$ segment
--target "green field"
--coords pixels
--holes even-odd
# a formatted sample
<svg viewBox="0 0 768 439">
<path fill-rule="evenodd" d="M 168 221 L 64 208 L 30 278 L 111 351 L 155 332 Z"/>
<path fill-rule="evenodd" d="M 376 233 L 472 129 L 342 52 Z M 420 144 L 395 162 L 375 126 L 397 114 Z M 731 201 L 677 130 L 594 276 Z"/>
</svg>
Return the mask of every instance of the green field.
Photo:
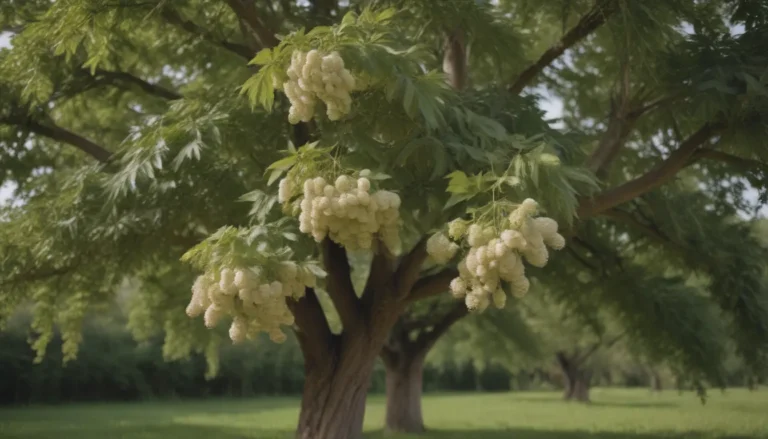
<svg viewBox="0 0 768 439">
<path fill-rule="evenodd" d="M 656 396 L 645 390 L 609 390 L 595 389 L 593 395 L 594 403 L 589 407 L 561 402 L 556 393 L 532 393 L 433 395 L 426 397 L 424 403 L 425 421 L 431 430 L 422 438 L 437 439 L 493 439 L 512 438 L 535 439 L 568 439 L 591 438 L 605 439 L 696 438 L 768 438 L 768 391 L 729 390 L 726 394 L 712 391 L 709 402 L 703 407 L 693 394 L 668 391 Z M 298 399 L 286 398 L 269 399 L 99 404 L 0 409 L 0 439 L 252 439 L 291 438 L 297 414 Z M 369 438 L 380 438 L 383 419 L 383 397 L 371 397 L 365 423 Z"/>
</svg>

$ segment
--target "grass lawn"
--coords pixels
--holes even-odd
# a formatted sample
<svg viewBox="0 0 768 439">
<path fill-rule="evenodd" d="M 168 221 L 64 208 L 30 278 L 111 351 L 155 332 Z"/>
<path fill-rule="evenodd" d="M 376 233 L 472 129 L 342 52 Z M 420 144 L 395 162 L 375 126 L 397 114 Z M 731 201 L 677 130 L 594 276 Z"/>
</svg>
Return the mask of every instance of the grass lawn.
<svg viewBox="0 0 768 439">
<path fill-rule="evenodd" d="M 730 390 L 724 394 L 714 390 L 703 407 L 692 393 L 679 395 L 674 391 L 666 391 L 659 395 L 652 395 L 646 390 L 594 389 L 593 394 L 594 403 L 589 407 L 561 402 L 557 393 L 532 393 L 429 395 L 424 400 L 425 421 L 430 431 L 423 439 L 582 439 L 720 438 L 727 439 L 768 438 L 768 389 L 750 393 L 744 390 Z M 75 405 L 0 409 L 0 439 L 290 439 L 298 414 L 298 400 L 292 398 L 170 402 L 81 404 Z M 370 397 L 365 423 L 368 439 L 380 438 L 384 412 L 383 397 Z"/>
</svg>

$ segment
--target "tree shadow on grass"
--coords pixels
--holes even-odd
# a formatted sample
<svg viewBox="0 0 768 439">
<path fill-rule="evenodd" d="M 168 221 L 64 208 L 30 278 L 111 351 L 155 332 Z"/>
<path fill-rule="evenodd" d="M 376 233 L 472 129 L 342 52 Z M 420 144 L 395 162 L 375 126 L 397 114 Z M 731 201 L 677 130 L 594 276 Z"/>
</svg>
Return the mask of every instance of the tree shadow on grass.
<svg viewBox="0 0 768 439">
<path fill-rule="evenodd" d="M 70 430 L 50 429 L 20 430 L 16 431 L 2 431 L 2 425 L 0 425 L 0 438 L 5 439 L 146 439 L 285 439 L 293 439 L 296 432 L 285 430 L 276 430 L 253 428 L 235 428 L 219 426 L 193 425 L 133 425 L 127 426 L 114 424 L 107 426 L 103 424 L 90 426 L 86 424 Z"/>
<path fill-rule="evenodd" d="M 40 428 L 32 430 L 3 431 L 0 424 L 0 437 L 6 439 L 178 439 L 293 439 L 295 432 L 291 430 L 255 428 L 180 424 L 148 425 L 110 425 L 93 423 L 94 425 L 84 424 L 75 429 L 67 430 Z M 747 436 L 713 436 L 707 433 L 694 431 L 684 432 L 678 431 L 647 433 L 615 432 L 593 432 L 581 430 L 559 431 L 509 428 L 505 429 L 446 430 L 431 429 L 422 435 L 390 435 L 381 431 L 367 432 L 363 439 L 674 439 L 757 439 Z"/>
<path fill-rule="evenodd" d="M 390 435 L 380 431 L 366 435 L 364 439 L 674 439 L 758 439 L 753 437 L 743 436 L 714 436 L 710 433 L 695 431 L 665 431 L 649 433 L 615 432 L 593 432 L 581 430 L 561 431 L 523 429 L 509 428 L 507 429 L 485 430 L 449 430 L 431 429 L 423 435 Z"/>
<path fill-rule="evenodd" d="M 124 402 L 116 401 L 51 404 L 33 404 L 21 406 L 0 407 L 0 422 L 4 419 L 22 420 L 26 418 L 38 419 L 42 417 L 56 421 L 63 417 L 74 416 L 82 417 L 84 415 L 108 422 L 115 419 L 139 417 L 144 418 L 165 418 L 171 415 L 175 416 L 224 413 L 229 414 L 264 412 L 269 410 L 299 408 L 300 400 L 289 397 L 256 397 L 254 398 L 206 398 L 179 400 L 135 401 Z"/>
</svg>

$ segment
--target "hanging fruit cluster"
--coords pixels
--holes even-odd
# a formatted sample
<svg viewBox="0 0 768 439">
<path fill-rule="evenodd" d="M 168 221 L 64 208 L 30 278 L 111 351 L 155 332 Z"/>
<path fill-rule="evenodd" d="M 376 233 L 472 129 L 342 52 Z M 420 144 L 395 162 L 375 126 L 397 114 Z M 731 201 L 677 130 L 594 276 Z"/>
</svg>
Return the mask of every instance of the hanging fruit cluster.
<svg viewBox="0 0 768 439">
<path fill-rule="evenodd" d="M 346 175 L 340 175 L 332 185 L 320 176 L 304 180 L 302 197 L 299 202 L 300 210 L 299 219 L 301 232 L 311 235 L 318 243 L 327 237 L 349 250 L 370 249 L 377 236 L 387 248 L 396 253 L 400 250 L 401 243 L 398 230 L 399 224 L 399 209 L 401 201 L 397 194 L 386 190 L 378 190 L 372 193 L 370 181 L 364 177 L 356 178 Z M 278 195 L 279 202 L 284 203 L 292 197 L 293 189 L 288 178 L 281 180 Z"/>
<path fill-rule="evenodd" d="M 306 287 L 315 287 L 316 277 L 310 269 L 290 261 L 281 261 L 266 267 L 236 268 L 224 268 L 217 272 L 208 272 L 198 277 L 192 288 L 192 298 L 185 312 L 192 318 L 204 313 L 205 326 L 213 329 L 223 316 L 231 316 L 233 320 L 228 334 L 234 343 L 255 337 L 260 332 L 267 332 L 271 340 L 278 343 L 285 341 L 286 336 L 281 329 L 281 325 L 292 325 L 294 320 L 292 315 L 286 304 L 286 298 L 298 299 L 303 296 Z"/>
<path fill-rule="evenodd" d="M 308 122 L 313 118 L 318 98 L 325 103 L 328 118 L 333 121 L 338 120 L 349 113 L 352 101 L 350 93 L 355 87 L 355 79 L 344 66 L 344 61 L 336 51 L 326 55 L 314 49 L 307 52 L 297 51 L 293 52 L 291 63 L 287 71 L 288 79 L 283 85 L 283 89 L 291 104 L 289 111 L 289 122 L 295 124 L 302 122 Z"/>
<path fill-rule="evenodd" d="M 562 249 L 566 243 L 564 237 L 558 233 L 558 225 L 555 220 L 545 217 L 533 218 L 539 206 L 533 199 L 527 199 L 502 222 L 501 227 L 483 226 L 476 224 L 469 225 L 460 219 L 449 224 L 449 236 L 457 241 L 465 239 L 469 247 L 466 257 L 458 263 L 459 276 L 450 283 L 451 293 L 457 298 L 464 298 L 468 310 L 483 312 L 492 302 L 497 308 L 504 308 L 506 301 L 506 295 L 501 283 L 508 282 L 512 294 L 517 297 L 525 296 L 531 284 L 525 274 L 524 260 L 533 266 L 542 267 L 547 264 L 549 253 L 547 247 L 557 250 Z M 459 247 L 441 232 L 430 238 L 427 244 L 428 253 L 436 262 L 444 263 L 452 259 Z"/>
</svg>

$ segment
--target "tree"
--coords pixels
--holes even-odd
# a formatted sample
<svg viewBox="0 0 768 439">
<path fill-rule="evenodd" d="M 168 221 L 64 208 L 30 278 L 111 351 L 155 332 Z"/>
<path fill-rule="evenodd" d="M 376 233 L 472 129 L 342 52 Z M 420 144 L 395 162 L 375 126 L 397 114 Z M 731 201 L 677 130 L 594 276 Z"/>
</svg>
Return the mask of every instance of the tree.
<svg viewBox="0 0 768 439">
<path fill-rule="evenodd" d="M 728 92 L 706 92 L 730 81 L 720 74 L 725 59 L 738 59 L 752 49 L 742 52 L 757 33 L 764 10 L 744 2 L 707 2 L 698 6 L 685 2 L 657 4 L 652 8 L 606 2 L 562 6 L 558 3 L 533 7 L 527 2 L 501 2 L 500 9 L 519 19 L 513 23 L 516 28 L 531 28 L 531 17 L 546 17 L 533 33 L 542 36 L 530 52 L 535 61 L 514 80 L 509 90 L 519 92 L 529 80 L 549 66 L 541 82 L 567 104 L 563 120 L 568 128 L 583 133 L 587 140 L 587 157 L 574 159 L 574 163 L 583 162 L 615 190 L 604 193 L 602 212 L 591 211 L 594 200 L 581 200 L 580 217 L 582 224 L 597 213 L 601 220 L 592 222 L 617 234 L 627 233 L 643 247 L 650 242 L 656 255 L 660 250 L 673 258 L 664 262 L 683 267 L 683 271 L 706 269 L 703 261 L 690 258 L 683 264 L 673 256 L 682 252 L 693 254 L 700 250 L 689 237 L 680 237 L 680 225 L 700 217 L 687 198 L 675 198 L 693 209 L 669 223 L 664 217 L 671 203 L 657 204 L 659 189 L 691 191 L 692 186 L 682 188 L 668 184 L 676 176 L 690 176 L 691 168 L 697 168 L 709 177 L 693 177 L 708 186 L 709 202 L 718 204 L 722 215 L 732 214 L 734 209 L 751 210 L 743 195 L 746 179 L 756 188 L 764 188 L 765 159 L 763 142 L 753 138 L 748 148 L 732 149 L 728 137 L 712 136 L 707 124 L 703 132 L 691 125 L 689 129 L 697 134 L 684 141 L 679 121 L 699 123 L 704 115 L 693 110 L 706 103 L 713 117 L 725 117 L 731 123 L 735 114 L 728 110 L 727 96 L 742 95 L 761 86 L 750 79 Z M 405 316 L 407 329 L 429 333 L 421 340 L 432 339 L 452 323 L 462 310 L 445 307 L 446 314 L 431 313 L 428 319 L 414 320 Z M 396 346 L 406 346 L 397 356 L 397 364 L 418 365 L 431 344 L 415 342 L 421 337 L 412 334 L 410 343 L 400 333 Z M 391 406 L 416 407 L 400 426 L 388 416 L 388 426 L 395 430 L 421 430 L 419 404 L 406 402 L 414 397 L 404 397 Z M 595 247 L 581 236 L 573 242 L 582 249 L 568 252 L 571 264 L 581 264 L 583 259 L 578 252 L 594 252 Z M 745 34 L 733 36 L 727 26 L 750 22 Z M 753 78 L 748 63 L 727 74 Z M 673 28 L 684 22 L 697 24 L 688 35 Z M 406 376 L 398 376 L 399 389 L 418 389 L 418 385 L 403 385 Z M 750 306 L 748 313 L 764 314 L 764 305 Z M 679 153 L 664 160 L 676 143 L 683 145 Z M 712 47 L 720 43 L 723 57 L 713 56 Z M 547 25 L 562 22 L 562 35 Z M 741 246 L 756 248 L 756 242 L 748 238 Z M 734 182 L 726 188 L 719 188 L 724 178 Z M 418 376 L 409 365 L 409 376 Z M 612 193 L 624 195 L 613 199 Z M 754 271 L 751 279 L 760 278 Z M 695 149 L 694 155 L 683 158 Z"/>
<path fill-rule="evenodd" d="M 629 298 L 596 287 L 592 302 L 612 305 L 650 349 L 697 373 L 696 379 L 717 382 L 716 346 L 674 325 L 643 321 L 644 316 L 668 317 L 654 306 L 703 299 L 633 260 L 628 268 L 616 262 L 629 245 L 663 246 L 667 262 L 708 271 L 712 281 L 708 292 L 732 320 L 733 336 L 745 357 L 755 365 L 763 363 L 768 335 L 760 249 L 742 238 L 742 225 L 722 220 L 744 204 L 737 187 L 723 189 L 718 182 L 744 172 L 752 184 L 763 187 L 764 95 L 758 73 L 765 64 L 758 43 L 767 31 L 762 7 L 748 2 L 661 2 L 653 8 L 609 0 L 574 5 L 581 14 L 561 37 L 551 38 L 552 20 L 525 20 L 526 16 L 551 17 L 557 7 L 532 8 L 528 2 L 457 2 L 437 11 L 431 1 L 376 2 L 365 8 L 356 2 L 255 2 L 240 0 L 161 3 L 73 0 L 56 2 L 18 1 L 2 11 L 2 28 L 14 31 L 13 49 L 2 51 L 2 131 L 4 179 L 16 182 L 20 206 L 4 209 L 3 257 L 3 315 L 28 296 L 36 303 L 37 350 L 43 352 L 54 322 L 63 326 L 68 355 L 76 354 L 78 326 L 88 305 L 107 297 L 127 275 L 142 279 L 169 268 L 181 255 L 203 274 L 196 286 L 189 314 L 204 312 L 211 327 L 226 314 L 234 317 L 229 336 L 237 341 L 264 328 L 276 342 L 286 337 L 279 325 L 295 327 L 305 358 L 306 383 L 297 437 L 359 437 L 368 378 L 387 340 L 397 336 L 406 308 L 447 291 L 459 274 L 453 289 L 471 309 L 503 304 L 509 292 L 524 295 L 528 284 L 520 259 L 539 265 L 546 263 L 546 246 L 562 247 L 554 221 L 528 218 L 538 207 L 567 230 L 573 259 L 608 274 L 617 285 L 640 280 L 642 295 Z M 211 353 L 220 334 L 178 313 L 156 313 L 176 300 L 144 301 L 151 319 L 162 319 L 172 358 L 199 348 Z M 567 135 L 546 126 L 534 96 L 517 96 L 523 88 L 545 82 L 569 102 L 580 101 L 568 123 L 587 137 Z M 349 197 L 352 180 L 380 208 L 371 231 L 360 228 L 360 209 L 339 219 L 334 203 L 359 205 L 366 195 Z M 363 291 L 354 290 L 349 260 L 357 253 L 372 253 Z M 553 44 L 520 69 L 524 27 L 543 35 L 531 46 Z M 574 69 L 553 69 L 567 80 L 553 84 L 547 69 L 564 59 L 565 51 L 586 40 Z M 503 290 L 494 289 L 500 261 L 486 255 L 491 234 L 506 261 Z M 578 270 L 555 257 L 554 277 L 530 270 L 538 278 L 573 279 Z M 638 57 L 593 66 L 605 46 Z M 670 48 L 646 60 L 649 50 L 635 42 L 669 37 Z M 677 174 L 706 187 L 700 195 L 671 182 Z M 680 230 L 675 226 L 693 215 L 707 220 L 700 230 Z M 603 119 L 602 105 L 612 93 L 615 103 L 606 127 L 588 121 Z M 663 140 L 671 154 L 648 155 L 650 140 Z M 735 38 L 723 27 L 726 20 L 744 23 L 745 33 Z M 662 194 L 689 209 L 665 214 Z M 690 39 L 673 27 L 685 19 L 698 30 Z M 610 77 L 613 68 L 625 78 L 615 87 L 593 78 Z M 437 324 L 420 325 L 422 340 L 436 337 Z M 337 314 L 342 331 L 333 333 L 327 315 Z M 609 188 L 599 191 L 584 164 Z M 626 39 L 612 37 L 619 26 Z M 628 69 L 637 58 L 643 68 Z M 662 116 L 669 108 L 679 117 Z"/>
</svg>

